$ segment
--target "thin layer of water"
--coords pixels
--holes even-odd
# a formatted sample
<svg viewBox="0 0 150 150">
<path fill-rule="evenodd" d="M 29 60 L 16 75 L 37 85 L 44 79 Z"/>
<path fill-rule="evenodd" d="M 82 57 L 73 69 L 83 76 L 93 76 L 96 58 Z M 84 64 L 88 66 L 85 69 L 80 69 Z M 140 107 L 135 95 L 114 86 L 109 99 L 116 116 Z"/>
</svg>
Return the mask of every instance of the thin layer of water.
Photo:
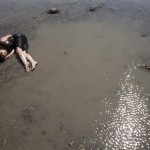
<svg viewBox="0 0 150 150">
<path fill-rule="evenodd" d="M 129 70 L 129 72 L 124 73 L 125 77 L 120 82 L 120 88 L 117 93 L 117 97 L 118 105 L 115 109 L 113 107 L 112 109 L 112 104 L 107 99 L 108 105 L 107 103 L 109 109 L 108 111 L 104 111 L 100 113 L 100 116 L 103 116 L 105 112 L 111 119 L 104 123 L 99 123 L 102 122 L 98 119 L 96 120 L 94 125 L 96 129 L 95 128 L 95 133 L 96 137 L 93 141 L 93 148 L 95 148 L 98 150 L 101 146 L 100 147 L 97 145 L 102 145 L 103 149 L 107 150 L 109 149 L 118 150 L 122 149 L 123 150 L 142 150 L 149 149 L 150 147 L 149 142 L 150 144 L 150 133 L 149 128 L 150 120 L 149 109 L 147 105 L 149 100 L 148 98 L 144 93 L 144 89 L 138 85 L 135 81 L 135 77 L 133 72 L 132 74 L 132 69 Z"/>
<path fill-rule="evenodd" d="M 55 24 L 44 24 L 36 31 L 36 38 L 31 43 L 31 53 L 39 62 L 37 69 L 33 72 L 18 80 L 11 91 L 9 91 L 5 97 L 7 102 L 7 109 L 3 108 L 3 120 L 15 121 L 13 131 L 12 126 L 8 126 L 7 141 L 9 141 L 6 146 L 15 145 L 14 149 L 18 149 L 19 145 L 23 149 L 27 149 L 31 147 L 34 149 L 41 149 L 45 150 L 50 147 L 52 149 L 75 149 L 81 144 L 87 149 L 109 149 L 110 146 L 114 149 L 136 149 L 144 147 L 149 148 L 147 144 L 149 141 L 148 121 L 149 117 L 148 113 L 149 109 L 147 103 L 147 99 L 144 95 L 144 91 L 142 87 L 148 87 L 147 79 L 149 78 L 149 74 L 141 70 L 136 69 L 131 75 L 129 67 L 136 66 L 141 62 L 138 56 L 142 54 L 144 48 L 144 53 L 148 55 L 149 49 L 149 41 L 141 37 L 138 32 L 132 31 L 128 26 L 121 23 L 116 26 L 116 24 L 94 22 L 90 21 L 80 21 L 71 23 Z M 11 141 L 12 136 L 20 140 Z M 26 144 L 26 147 L 21 146 Z M 91 127 L 92 123 L 95 125 Z M 96 123 L 92 120 L 95 119 Z"/>
</svg>

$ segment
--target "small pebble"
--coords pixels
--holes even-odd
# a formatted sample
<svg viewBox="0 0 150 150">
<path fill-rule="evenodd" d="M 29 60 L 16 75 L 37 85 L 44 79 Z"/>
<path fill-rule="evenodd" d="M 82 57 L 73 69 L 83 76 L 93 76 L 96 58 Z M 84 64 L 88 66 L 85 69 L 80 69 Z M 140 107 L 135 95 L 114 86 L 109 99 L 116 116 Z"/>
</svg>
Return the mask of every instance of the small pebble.
<svg viewBox="0 0 150 150">
<path fill-rule="evenodd" d="M 49 11 L 48 12 L 52 14 L 55 14 L 60 12 L 58 8 L 52 7 L 54 8 L 49 9 Z"/>
</svg>

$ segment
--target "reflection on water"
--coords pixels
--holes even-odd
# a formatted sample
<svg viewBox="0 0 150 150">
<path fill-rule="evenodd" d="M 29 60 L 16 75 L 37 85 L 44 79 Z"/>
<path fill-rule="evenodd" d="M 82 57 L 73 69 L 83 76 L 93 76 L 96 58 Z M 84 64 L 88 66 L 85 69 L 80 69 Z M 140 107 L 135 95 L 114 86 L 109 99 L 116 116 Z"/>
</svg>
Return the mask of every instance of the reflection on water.
<svg viewBox="0 0 150 150">
<path fill-rule="evenodd" d="M 134 78 L 132 74 L 132 70 L 128 73 L 129 74 L 125 73 L 125 80 L 121 80 L 120 89 L 117 93 L 118 101 L 118 106 L 115 111 L 115 113 L 105 112 L 108 114 L 112 116 L 107 123 L 103 124 L 99 124 L 98 122 L 96 123 L 100 126 L 95 130 L 97 137 L 94 142 L 96 145 L 100 142 L 103 146 L 103 149 L 108 150 L 110 149 L 115 150 L 137 150 L 142 149 L 146 150 L 150 148 L 150 132 L 148 127 L 150 123 L 147 105 L 146 105 L 148 98 L 142 94 L 143 89 L 134 83 Z M 101 129 L 98 128 L 101 126 Z M 98 147 L 97 150 L 99 149 Z"/>
</svg>

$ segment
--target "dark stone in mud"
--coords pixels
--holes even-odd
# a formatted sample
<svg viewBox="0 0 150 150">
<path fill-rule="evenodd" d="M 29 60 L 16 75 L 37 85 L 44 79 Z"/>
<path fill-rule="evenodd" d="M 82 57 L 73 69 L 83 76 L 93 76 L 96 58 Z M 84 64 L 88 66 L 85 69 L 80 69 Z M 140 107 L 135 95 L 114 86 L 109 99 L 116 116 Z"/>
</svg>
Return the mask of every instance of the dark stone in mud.
<svg viewBox="0 0 150 150">
<path fill-rule="evenodd" d="M 62 53 L 65 55 L 69 54 L 65 51 Z"/>
<path fill-rule="evenodd" d="M 124 68 L 127 69 L 129 67 L 126 65 L 124 65 Z"/>
<path fill-rule="evenodd" d="M 74 141 L 70 141 L 72 142 L 68 143 L 69 146 L 72 146 L 74 143 Z"/>
<path fill-rule="evenodd" d="M 49 9 L 48 13 L 52 14 L 56 14 L 60 12 L 58 8 L 54 7 L 50 9 Z"/>
<path fill-rule="evenodd" d="M 146 34 L 143 34 L 140 36 L 145 37 L 146 37 Z"/>
<path fill-rule="evenodd" d="M 144 64 L 139 64 L 138 67 L 141 68 L 145 69 L 150 70 L 150 65 Z"/>
<path fill-rule="evenodd" d="M 150 35 L 150 33 L 144 33 L 140 35 L 143 37 L 149 37 Z"/>
<path fill-rule="evenodd" d="M 34 122 L 35 120 L 32 114 L 32 110 L 30 109 L 24 109 L 23 112 L 22 116 L 23 116 L 24 121 L 28 124 Z"/>
<path fill-rule="evenodd" d="M 46 129 L 43 129 L 41 132 L 41 133 L 44 137 L 46 134 Z"/>
<path fill-rule="evenodd" d="M 92 7 L 91 6 L 90 11 L 96 11 L 98 7 Z"/>
<path fill-rule="evenodd" d="M 78 147 L 78 150 L 85 150 L 84 145 L 80 144 Z"/>
<path fill-rule="evenodd" d="M 91 7 L 90 7 L 89 11 L 93 12 L 97 10 L 99 8 L 101 8 L 105 5 L 103 4 L 99 4 L 99 5 Z"/>
</svg>

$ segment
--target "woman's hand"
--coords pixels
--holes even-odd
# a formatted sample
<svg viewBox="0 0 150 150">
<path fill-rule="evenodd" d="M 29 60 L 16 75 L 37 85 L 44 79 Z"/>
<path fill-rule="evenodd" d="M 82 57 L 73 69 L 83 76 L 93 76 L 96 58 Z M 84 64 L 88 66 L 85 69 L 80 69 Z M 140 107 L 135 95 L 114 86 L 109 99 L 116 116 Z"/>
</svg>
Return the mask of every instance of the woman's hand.
<svg viewBox="0 0 150 150">
<path fill-rule="evenodd" d="M 7 41 L 9 37 L 13 36 L 11 35 L 7 35 L 3 37 L 0 39 L 0 41 L 1 41 L 6 43 L 6 45 L 8 41 Z"/>
</svg>

